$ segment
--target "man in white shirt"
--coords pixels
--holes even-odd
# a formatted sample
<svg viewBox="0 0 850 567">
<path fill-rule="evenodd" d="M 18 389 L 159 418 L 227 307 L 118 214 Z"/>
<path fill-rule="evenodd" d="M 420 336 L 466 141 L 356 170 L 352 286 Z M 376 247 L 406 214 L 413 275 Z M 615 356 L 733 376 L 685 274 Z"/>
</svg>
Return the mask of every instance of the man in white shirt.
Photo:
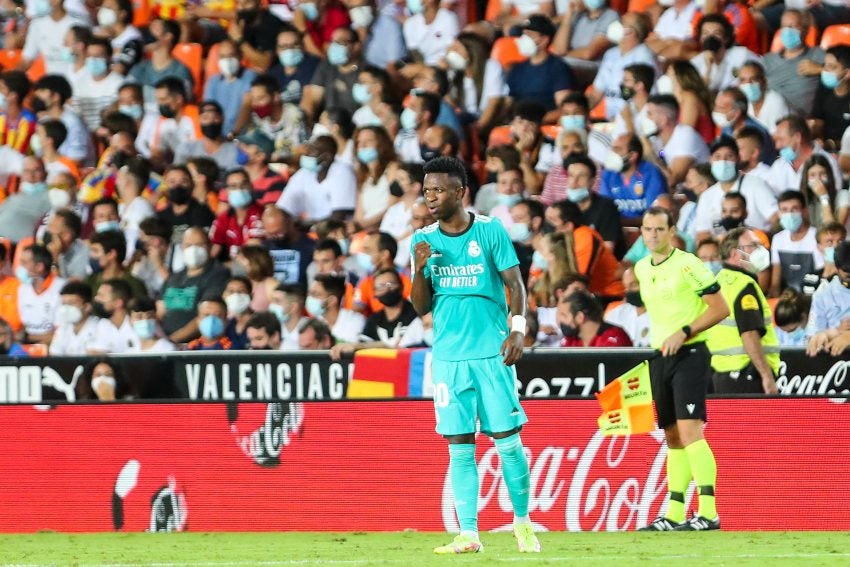
<svg viewBox="0 0 850 567">
<path fill-rule="evenodd" d="M 342 302 L 345 296 L 345 279 L 340 276 L 324 274 L 319 274 L 311 285 L 305 303 L 306 310 L 312 316 L 320 319 L 328 324 L 337 342 L 359 342 L 366 320 L 363 315 L 352 310 L 342 308 Z"/>
<path fill-rule="evenodd" d="M 403 22 L 403 36 L 408 50 L 420 52 L 426 65 L 435 65 L 441 62 L 450 46 L 460 31 L 458 18 L 455 13 L 441 6 L 440 0 L 408 0 L 407 5 L 412 15 Z"/>
<path fill-rule="evenodd" d="M 658 3 L 662 6 L 668 6 L 659 18 L 653 31 L 647 39 L 646 44 L 660 57 L 670 59 L 682 57 L 692 40 L 692 23 L 699 8 L 696 2 L 689 0 L 662 0 Z"/>
<path fill-rule="evenodd" d="M 754 61 L 747 61 L 738 71 L 738 86 L 748 100 L 748 114 L 761 124 L 770 134 L 774 134 L 779 120 L 790 113 L 789 107 L 784 97 L 777 92 L 768 88 L 764 67 L 761 63 Z"/>
<path fill-rule="evenodd" d="M 805 164 L 814 153 L 824 156 L 831 166 L 837 190 L 842 189 L 842 177 L 837 164 L 832 155 L 824 151 L 812 138 L 811 132 L 805 118 L 795 115 L 788 115 L 779 121 L 773 138 L 780 157 L 776 159 L 770 169 L 768 183 L 777 195 L 789 189 L 796 189 L 800 187 L 802 174 Z"/>
<path fill-rule="evenodd" d="M 606 119 L 613 120 L 625 104 L 620 88 L 623 78 L 624 68 L 639 63 L 650 65 L 657 70 L 655 54 L 643 43 L 650 30 L 650 20 L 645 14 L 629 12 L 623 16 L 621 22 L 614 22 L 609 25 L 607 36 L 611 42 L 617 44 L 605 53 L 600 64 L 599 71 L 588 93 L 591 109 L 597 105 L 605 98 Z"/>
<path fill-rule="evenodd" d="M 119 169 L 116 179 L 116 188 L 121 201 L 119 208 L 120 221 L 127 243 L 127 257 L 132 257 L 140 234 L 140 225 L 143 220 L 155 216 L 156 212 L 150 202 L 141 195 L 149 181 L 151 170 L 150 163 L 140 155 L 129 159 L 127 163 Z"/>
<path fill-rule="evenodd" d="M 272 292 L 269 311 L 275 315 L 281 326 L 281 333 L 280 350 L 286 351 L 299 350 L 299 334 L 304 325 L 310 318 L 303 316 L 304 311 L 305 295 L 303 288 L 298 284 L 282 284 Z"/>
<path fill-rule="evenodd" d="M 320 136 L 305 145 L 305 152 L 300 159 L 300 168 L 290 179 L 286 188 L 275 205 L 297 220 L 313 222 L 335 216 L 341 218 L 351 214 L 356 207 L 357 183 L 353 168 L 335 159 L 337 149 L 336 142 L 329 136 Z"/>
<path fill-rule="evenodd" d="M 66 35 L 71 26 L 87 23 L 70 14 L 64 9 L 64 0 L 49 0 L 46 4 L 40 1 L 35 4 L 49 9 L 45 12 L 36 12 L 28 28 L 24 46 L 22 51 L 23 61 L 23 68 L 29 68 L 39 56 L 43 57 L 47 74 L 65 74 L 70 72 L 71 64 L 63 55 L 63 49 Z"/>
<path fill-rule="evenodd" d="M 633 268 L 628 268 L 623 272 L 622 281 L 626 290 L 625 297 L 625 302 L 609 310 L 604 317 L 604 322 L 620 327 L 628 334 L 633 346 L 649 348 L 650 344 L 650 320 L 641 296 L 639 283 L 634 274 Z"/>
<path fill-rule="evenodd" d="M 672 187 L 684 180 L 688 170 L 692 165 L 707 162 L 711 156 L 708 147 L 693 127 L 678 122 L 679 104 L 673 95 L 655 95 L 648 100 L 647 118 L 638 127 L 638 132 L 644 144 L 644 157 L 662 169 L 667 179 L 668 186 Z"/>
<path fill-rule="evenodd" d="M 824 265 L 824 258 L 817 244 L 816 229 L 810 225 L 803 195 L 799 191 L 789 190 L 782 193 L 779 197 L 780 225 L 784 228 L 773 237 L 770 250 L 772 267 L 770 297 L 778 297 L 783 289 L 790 287 L 798 292 L 802 291 L 803 278 L 808 274 L 822 269 Z"/>
<path fill-rule="evenodd" d="M 394 148 L 401 162 L 421 163 L 425 161 L 421 154 L 421 144 L 424 140 L 424 135 L 427 130 L 436 123 L 440 109 L 440 97 L 435 94 L 413 90 L 406 107 L 400 115 L 400 124 L 401 128 L 394 139 Z"/>
<path fill-rule="evenodd" d="M 51 270 L 53 260 L 49 251 L 41 245 L 33 245 L 23 249 L 20 255 L 20 263 L 15 275 L 20 281 L 18 292 L 18 310 L 25 332 L 25 342 L 49 344 L 56 328 L 56 318 L 58 309 L 61 303 L 60 292 L 65 283 L 64 279 L 55 276 Z"/>
<path fill-rule="evenodd" d="M 703 17 L 698 25 L 697 37 L 703 51 L 690 60 L 708 86 L 709 90 L 716 91 L 734 85 L 736 81 L 736 72 L 747 61 L 761 61 L 761 58 L 744 47 L 734 45 L 735 37 L 735 29 L 723 14 L 708 14 Z"/>
<path fill-rule="evenodd" d="M 739 166 L 741 173 L 758 178 L 766 182 L 770 186 L 769 174 L 771 166 L 761 161 L 760 157 L 763 141 L 762 132 L 758 129 L 749 127 L 745 127 L 735 133 L 734 137 L 739 149 Z"/>
<path fill-rule="evenodd" d="M 132 297 L 132 291 L 130 286 L 124 279 L 114 278 L 105 281 L 101 284 L 94 299 L 94 313 L 101 317 L 97 329 L 97 340 L 90 346 L 89 354 L 118 354 L 126 352 L 133 346 L 138 346 L 139 339 L 133 327 L 128 309 L 128 305 Z"/>
<path fill-rule="evenodd" d="M 113 52 L 110 42 L 103 38 L 93 38 L 85 49 L 85 67 L 87 71 L 86 75 L 73 85 L 74 96 L 71 103 L 83 119 L 90 131 L 95 131 L 100 125 L 102 111 L 111 106 L 118 100 L 118 91 L 126 79 L 119 74 L 110 72 L 110 63 L 112 59 Z"/>
<path fill-rule="evenodd" d="M 736 141 L 728 136 L 722 136 L 711 145 L 711 164 L 712 174 L 718 182 L 700 195 L 697 207 L 695 226 L 697 243 L 723 232 L 715 229 L 721 221 L 723 196 L 731 192 L 737 192 L 744 196 L 748 204 L 747 225 L 763 231 L 770 231 L 778 216 L 776 198 L 769 186 L 762 180 L 753 176 L 741 175 L 738 170 L 739 153 Z"/>
<path fill-rule="evenodd" d="M 157 114 L 147 113 L 142 122 L 136 142 L 136 147 L 143 156 L 156 160 L 162 160 L 174 155 L 178 147 L 183 143 L 197 139 L 199 135 L 199 126 L 196 120 L 184 113 L 187 99 L 184 83 L 181 79 L 171 76 L 167 76 L 159 81 L 155 86 L 155 96 L 159 111 Z"/>
<path fill-rule="evenodd" d="M 50 344 L 49 354 L 53 356 L 87 355 L 89 349 L 96 339 L 96 334 L 99 318 L 92 314 L 92 290 L 88 284 L 77 281 L 65 283 L 60 292 L 61 303 L 57 312 L 58 326 Z"/>
</svg>

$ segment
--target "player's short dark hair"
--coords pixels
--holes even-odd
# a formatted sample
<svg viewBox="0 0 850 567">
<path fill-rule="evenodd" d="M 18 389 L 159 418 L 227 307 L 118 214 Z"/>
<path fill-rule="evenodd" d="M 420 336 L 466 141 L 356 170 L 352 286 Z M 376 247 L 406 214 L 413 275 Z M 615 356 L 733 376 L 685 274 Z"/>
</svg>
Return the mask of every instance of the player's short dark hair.
<svg viewBox="0 0 850 567">
<path fill-rule="evenodd" d="M 54 75 L 46 75 L 40 78 L 34 85 L 33 90 L 35 91 L 44 89 L 59 95 L 60 99 L 60 105 L 64 105 L 71 97 L 73 93 L 71 85 L 65 77 L 61 75 Z"/>
<path fill-rule="evenodd" d="M 81 281 L 70 281 L 63 286 L 60 291 L 60 295 L 72 295 L 80 297 L 84 303 L 92 303 L 93 291 L 90 285 Z"/>
<path fill-rule="evenodd" d="M 102 232 L 97 232 L 92 235 L 90 239 L 91 245 L 98 244 L 102 246 L 104 255 L 108 254 L 112 251 L 116 251 L 116 259 L 118 263 L 123 263 L 126 253 L 127 245 L 124 233 L 120 230 L 110 230 Z"/>
<path fill-rule="evenodd" d="M 321 284 L 328 294 L 335 297 L 340 301 L 345 295 L 345 277 L 329 274 L 320 274 L 315 277 L 315 281 Z"/>
<path fill-rule="evenodd" d="M 802 192 L 797 190 L 789 189 L 782 192 L 777 199 L 777 203 L 780 203 L 789 201 L 796 200 L 805 208 L 806 204 L 805 198 Z"/>
<path fill-rule="evenodd" d="M 110 286 L 113 299 L 119 299 L 123 301 L 126 308 L 133 296 L 132 289 L 126 280 L 119 278 L 112 278 L 107 280 L 103 281 L 101 285 L 108 285 Z"/>
<path fill-rule="evenodd" d="M 648 216 L 664 216 L 667 220 L 667 227 L 669 228 L 675 226 L 675 222 L 673 217 L 673 213 L 667 209 L 657 206 L 652 206 L 647 209 L 644 213 L 642 218 L 646 218 Z"/>
<path fill-rule="evenodd" d="M 61 218 L 66 227 L 71 231 L 75 239 L 79 237 L 82 231 L 82 220 L 75 212 L 70 209 L 60 209 L 55 211 L 54 216 Z"/>
<path fill-rule="evenodd" d="M 142 313 L 155 312 L 156 308 L 156 303 L 152 298 L 145 296 L 140 297 L 136 297 L 129 302 L 128 310 L 131 312 Z"/>
<path fill-rule="evenodd" d="M 637 63 L 625 67 L 624 71 L 627 71 L 631 73 L 635 82 L 643 84 L 647 92 L 650 92 L 655 82 L 655 70 L 652 66 L 645 64 Z"/>
<path fill-rule="evenodd" d="M 45 272 L 49 272 L 53 263 L 53 257 L 46 247 L 36 244 L 32 244 L 24 249 L 31 252 L 34 265 L 43 264 Z"/>
<path fill-rule="evenodd" d="M 737 157 L 739 154 L 739 149 L 737 143 L 733 137 L 726 135 L 722 135 L 712 142 L 710 149 L 710 154 L 713 155 L 717 151 L 724 148 L 729 148 Z"/>
<path fill-rule="evenodd" d="M 596 177 L 597 167 L 595 163 L 585 154 L 571 154 L 563 163 L 564 169 L 568 169 L 570 165 L 577 164 L 581 164 L 590 170 L 590 178 L 593 179 Z"/>
<path fill-rule="evenodd" d="M 378 252 L 388 251 L 391 258 L 395 258 L 398 251 L 398 244 L 395 238 L 388 233 L 379 231 L 374 231 L 369 234 L 372 235 L 377 235 L 377 248 Z"/>
<path fill-rule="evenodd" d="M 558 211 L 560 219 L 564 223 L 572 223 L 574 227 L 582 226 L 585 224 L 581 211 L 576 204 L 568 200 L 562 200 L 551 204 L 550 207 L 551 207 Z"/>
<path fill-rule="evenodd" d="M 337 258 L 342 255 L 342 250 L 339 242 L 331 238 L 326 238 L 318 241 L 315 246 L 314 251 L 330 251 Z"/>
<path fill-rule="evenodd" d="M 430 174 L 445 174 L 453 178 L 463 187 L 468 187 L 468 181 L 465 168 L 462 162 L 457 158 L 445 156 L 441 156 L 431 160 L 424 165 L 423 169 L 426 176 Z"/>
<path fill-rule="evenodd" d="M 282 330 L 280 322 L 276 316 L 268 311 L 254 313 L 246 323 L 246 328 L 263 329 L 269 336 L 273 336 L 275 333 L 280 334 Z"/>
<path fill-rule="evenodd" d="M 61 120 L 53 119 L 48 119 L 39 123 L 44 129 L 46 137 L 53 140 L 54 148 L 58 149 L 63 144 L 67 137 L 67 128 Z"/>
<path fill-rule="evenodd" d="M 172 235 L 172 229 L 170 224 L 156 216 L 152 216 L 142 220 L 139 224 L 139 228 L 141 232 L 148 236 L 152 236 L 161 238 L 167 242 L 170 242 Z"/>
<path fill-rule="evenodd" d="M 723 200 L 738 200 L 742 206 L 746 211 L 747 205 L 747 201 L 744 195 L 737 191 L 733 191 L 724 195 Z"/>
<path fill-rule="evenodd" d="M 568 304 L 570 313 L 574 316 L 579 313 L 583 313 L 586 319 L 595 322 L 602 322 L 603 310 L 602 306 L 596 298 L 588 292 L 582 291 L 576 291 L 565 298 L 562 302 Z"/>
<path fill-rule="evenodd" d="M 186 89 L 183 80 L 173 76 L 166 76 L 158 81 L 155 85 L 155 89 L 165 89 L 169 95 L 175 96 L 179 96 L 185 100 L 186 98 Z"/>
</svg>

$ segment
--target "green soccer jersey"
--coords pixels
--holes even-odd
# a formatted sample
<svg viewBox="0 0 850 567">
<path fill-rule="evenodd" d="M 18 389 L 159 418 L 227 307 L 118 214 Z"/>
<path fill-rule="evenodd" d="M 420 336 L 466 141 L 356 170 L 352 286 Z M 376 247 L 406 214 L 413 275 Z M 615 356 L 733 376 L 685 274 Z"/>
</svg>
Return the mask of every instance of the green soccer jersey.
<svg viewBox="0 0 850 567">
<path fill-rule="evenodd" d="M 650 318 L 651 336 L 651 347 L 659 349 L 666 339 L 686 325 L 690 325 L 707 307 L 701 298 L 704 293 L 717 285 L 715 276 L 696 255 L 674 248 L 669 257 L 656 266 L 652 264 L 651 255 L 642 259 L 635 265 L 634 272 L 640 284 L 640 293 Z M 705 331 L 687 340 L 688 343 L 706 340 Z"/>
<path fill-rule="evenodd" d="M 502 343 L 508 335 L 506 292 L 499 272 L 518 265 L 517 255 L 507 232 L 499 220 L 475 214 L 468 229 L 461 234 L 451 235 L 443 232 L 436 223 L 414 232 L 411 244 L 411 258 L 415 257 L 413 250 L 418 241 L 428 241 L 433 252 L 425 269 L 425 277 L 429 279 L 433 290 L 433 318 L 434 338 L 432 355 L 435 359 L 452 361 L 488 358 L 499 355 Z"/>
</svg>

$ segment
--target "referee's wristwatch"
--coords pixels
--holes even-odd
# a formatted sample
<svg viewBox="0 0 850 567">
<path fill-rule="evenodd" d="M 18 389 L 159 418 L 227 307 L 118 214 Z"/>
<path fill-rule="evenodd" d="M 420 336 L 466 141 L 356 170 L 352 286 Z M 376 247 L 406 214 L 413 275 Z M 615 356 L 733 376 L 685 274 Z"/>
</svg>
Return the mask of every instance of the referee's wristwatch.
<svg viewBox="0 0 850 567">
<path fill-rule="evenodd" d="M 686 340 L 692 336 L 692 330 L 690 326 L 691 325 L 686 325 L 681 328 L 681 329 L 685 334 L 685 340 Z"/>
</svg>

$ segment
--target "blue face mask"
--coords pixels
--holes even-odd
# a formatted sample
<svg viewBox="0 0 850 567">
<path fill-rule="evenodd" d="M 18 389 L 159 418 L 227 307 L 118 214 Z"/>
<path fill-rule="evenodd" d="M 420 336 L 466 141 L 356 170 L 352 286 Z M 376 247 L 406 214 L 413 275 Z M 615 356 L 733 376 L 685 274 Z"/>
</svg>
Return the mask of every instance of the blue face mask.
<svg viewBox="0 0 850 567">
<path fill-rule="evenodd" d="M 282 306 L 278 304 L 269 304 L 269 311 L 274 314 L 281 324 L 288 322 L 290 318 L 290 315 L 284 312 L 284 310 Z"/>
<path fill-rule="evenodd" d="M 139 339 L 145 340 L 153 338 L 156 326 L 156 321 L 153 319 L 146 319 L 142 320 L 133 321 L 133 327 Z"/>
<path fill-rule="evenodd" d="M 823 253 L 823 257 L 825 262 L 834 264 L 835 260 L 834 261 L 835 253 L 835 247 L 830 246 L 825 248 Z"/>
<path fill-rule="evenodd" d="M 508 195 L 504 194 L 496 194 L 498 205 L 503 205 L 509 208 L 517 203 L 522 200 L 522 196 L 517 194 Z"/>
<path fill-rule="evenodd" d="M 593 11 L 599 10 L 601 8 L 605 5 L 605 0 L 582 0 L 587 9 Z"/>
<path fill-rule="evenodd" d="M 582 188 L 567 188 L 567 199 L 573 203 L 578 203 L 583 201 L 589 198 L 590 194 L 588 189 L 586 187 Z"/>
<path fill-rule="evenodd" d="M 762 95 L 762 91 L 760 83 L 748 83 L 739 85 L 740 90 L 742 91 L 747 99 L 750 103 L 754 103 L 761 99 Z"/>
<path fill-rule="evenodd" d="M 802 345 L 806 344 L 806 333 L 804 327 L 799 327 L 792 331 L 786 333 L 790 345 Z"/>
<path fill-rule="evenodd" d="M 540 269 L 543 270 L 548 270 L 548 263 L 545 257 L 540 252 L 535 250 L 532 257 L 532 263 Z"/>
<path fill-rule="evenodd" d="M 249 162 L 249 156 L 241 148 L 237 148 L 236 163 L 241 166 L 243 166 Z"/>
<path fill-rule="evenodd" d="M 210 315 L 201 319 L 199 323 L 199 330 L 202 336 L 207 339 L 214 339 L 223 335 L 225 328 L 223 320 L 216 316 Z"/>
<path fill-rule="evenodd" d="M 102 273 L 104 271 L 104 267 L 101 264 L 99 258 L 89 258 L 89 267 L 92 274 L 95 275 Z"/>
<path fill-rule="evenodd" d="M 416 111 L 409 108 L 405 108 L 402 112 L 400 116 L 400 124 L 403 129 L 415 129 L 417 124 L 417 116 Z"/>
<path fill-rule="evenodd" d="M 37 194 L 42 193 L 48 190 L 48 186 L 46 182 L 38 182 L 34 183 L 28 182 L 21 182 L 20 187 L 21 191 L 26 194 Z"/>
<path fill-rule="evenodd" d="M 424 5 L 422 0 L 407 0 L 406 3 L 407 8 L 410 13 L 415 15 L 424 12 Z"/>
<path fill-rule="evenodd" d="M 825 88 L 832 90 L 838 85 L 840 81 L 838 76 L 836 73 L 827 71 L 822 71 L 820 75 L 821 82 Z"/>
<path fill-rule="evenodd" d="M 715 161 L 711 163 L 711 171 L 713 176 L 720 182 L 728 182 L 734 180 L 737 176 L 737 162 L 720 160 L 722 161 Z"/>
<path fill-rule="evenodd" d="M 73 62 L 76 60 L 76 56 L 69 47 L 63 46 L 60 50 L 60 59 L 65 62 Z"/>
<path fill-rule="evenodd" d="M 780 41 L 786 49 L 795 49 L 802 44 L 802 39 L 800 31 L 795 28 L 785 27 L 780 29 Z"/>
<path fill-rule="evenodd" d="M 292 49 L 287 49 L 280 52 L 278 57 L 281 64 L 286 67 L 296 67 L 303 61 L 304 55 L 303 50 L 297 48 Z"/>
<path fill-rule="evenodd" d="M 34 7 L 35 17 L 43 17 L 49 15 L 51 11 L 49 0 L 36 0 Z"/>
<path fill-rule="evenodd" d="M 113 221 L 104 221 L 95 223 L 94 227 L 96 232 L 99 233 L 111 231 L 115 231 L 120 230 L 120 223 L 117 221 L 111 220 Z"/>
<path fill-rule="evenodd" d="M 237 189 L 233 190 L 228 190 L 228 201 L 231 206 L 235 208 L 246 208 L 252 201 L 252 196 L 250 191 L 242 189 Z"/>
<path fill-rule="evenodd" d="M 362 148 L 357 151 L 357 159 L 364 164 L 368 165 L 372 163 L 377 160 L 379 156 L 377 148 Z"/>
<path fill-rule="evenodd" d="M 305 306 L 308 312 L 315 317 L 322 317 L 325 313 L 324 300 L 317 298 L 313 296 L 308 296 L 305 301 Z"/>
<path fill-rule="evenodd" d="M 21 284 L 28 285 L 32 283 L 32 278 L 26 268 L 22 266 L 18 266 L 15 270 L 15 277 L 19 280 Z"/>
<path fill-rule="evenodd" d="M 560 122 L 561 126 L 564 131 L 584 131 L 586 128 L 586 120 L 584 115 L 566 115 L 560 117 Z"/>
<path fill-rule="evenodd" d="M 327 59 L 329 64 L 336 66 L 341 66 L 346 64 L 349 60 L 348 48 L 341 44 L 334 42 L 330 44 L 327 50 Z"/>
<path fill-rule="evenodd" d="M 796 212 L 789 212 L 780 214 L 780 225 L 785 229 L 792 233 L 797 231 L 801 226 L 803 222 L 802 213 Z"/>
<path fill-rule="evenodd" d="M 512 241 L 517 242 L 524 242 L 528 240 L 532 237 L 532 234 L 529 227 L 527 223 L 515 223 L 510 226 L 509 233 Z"/>
<path fill-rule="evenodd" d="M 704 264 L 714 275 L 718 274 L 722 267 L 721 261 L 705 261 Z"/>
<path fill-rule="evenodd" d="M 352 88 L 352 96 L 355 102 L 361 105 L 364 105 L 370 102 L 372 98 L 372 95 L 369 91 L 368 86 L 361 83 L 355 83 Z"/>
<path fill-rule="evenodd" d="M 365 272 L 369 273 L 373 271 L 374 267 L 372 260 L 370 255 L 363 252 L 360 252 L 354 255 L 359 267 Z"/>
<path fill-rule="evenodd" d="M 304 14 L 305 18 L 309 21 L 313 21 L 317 20 L 319 16 L 319 12 L 317 7 L 315 3 L 309 2 L 301 3 L 298 7 Z"/>
<path fill-rule="evenodd" d="M 318 172 L 321 168 L 321 164 L 316 156 L 302 155 L 299 160 L 300 167 L 312 172 Z"/>
<path fill-rule="evenodd" d="M 779 156 L 783 159 L 792 164 L 797 157 L 797 151 L 793 150 L 790 146 L 786 146 L 779 150 Z"/>
<path fill-rule="evenodd" d="M 88 57 L 85 62 L 85 67 L 91 75 L 96 76 L 101 76 L 106 74 L 108 70 L 108 64 L 106 59 L 97 57 Z"/>
<path fill-rule="evenodd" d="M 141 119 L 143 115 L 143 109 L 142 105 L 138 104 L 131 105 L 119 105 L 119 112 L 128 116 L 132 118 L 137 121 Z"/>
</svg>

